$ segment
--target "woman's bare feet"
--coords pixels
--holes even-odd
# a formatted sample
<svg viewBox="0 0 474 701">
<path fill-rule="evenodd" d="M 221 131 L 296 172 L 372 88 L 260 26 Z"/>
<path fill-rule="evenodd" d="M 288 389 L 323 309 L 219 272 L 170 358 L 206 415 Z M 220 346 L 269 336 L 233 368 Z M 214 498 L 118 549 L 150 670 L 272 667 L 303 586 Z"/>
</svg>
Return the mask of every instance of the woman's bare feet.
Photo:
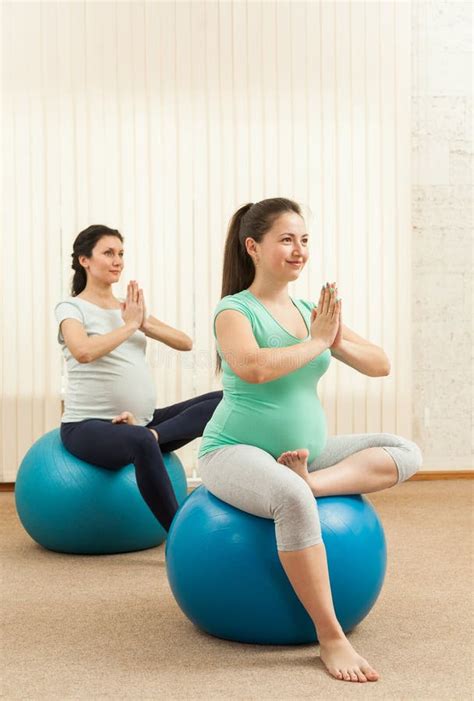
<svg viewBox="0 0 474 701">
<path fill-rule="evenodd" d="M 112 419 L 112 423 L 125 423 L 131 425 L 137 425 L 138 423 L 135 417 L 131 412 L 125 411 L 119 415 L 115 417 Z"/>
<path fill-rule="evenodd" d="M 323 642 L 320 641 L 320 657 L 330 674 L 337 679 L 341 680 L 358 682 L 375 681 L 379 679 L 378 673 L 371 667 L 367 661 L 356 652 L 345 636 L 326 640 Z"/>
<path fill-rule="evenodd" d="M 112 419 L 112 423 L 125 423 L 131 425 L 139 425 L 135 417 L 131 412 L 125 411 L 120 414 Z M 159 435 L 156 429 L 148 428 L 155 437 L 157 442 L 159 442 Z"/>
<path fill-rule="evenodd" d="M 307 465 L 307 459 L 309 455 L 309 451 L 306 449 L 300 449 L 295 451 L 287 451 L 281 454 L 277 460 L 277 462 L 290 468 L 306 481 L 308 481 L 308 477 L 309 475 Z"/>
</svg>

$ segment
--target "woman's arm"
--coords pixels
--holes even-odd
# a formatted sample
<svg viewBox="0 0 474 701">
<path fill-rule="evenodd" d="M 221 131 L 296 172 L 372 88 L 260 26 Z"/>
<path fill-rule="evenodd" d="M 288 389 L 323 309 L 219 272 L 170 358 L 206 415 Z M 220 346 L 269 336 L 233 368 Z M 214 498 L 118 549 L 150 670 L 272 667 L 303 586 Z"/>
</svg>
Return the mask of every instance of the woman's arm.
<svg viewBox="0 0 474 701">
<path fill-rule="evenodd" d="M 126 340 L 141 327 L 145 311 L 143 293 L 136 284 L 128 283 L 126 300 L 121 305 L 122 309 L 121 313 L 124 325 L 108 333 L 88 336 L 83 324 L 76 319 L 66 318 L 61 323 L 61 331 L 66 345 L 75 359 L 81 363 L 90 363 L 106 355 Z"/>
<path fill-rule="evenodd" d="M 69 318 L 62 321 L 60 327 L 66 345 L 73 356 L 80 363 L 88 363 L 106 355 L 130 337 L 139 327 L 139 322 L 128 321 L 122 326 L 108 333 L 101 335 L 88 336 L 82 323 L 75 319 Z"/>
<path fill-rule="evenodd" d="M 253 333 L 252 327 L 248 318 L 237 310 L 223 310 L 216 317 L 215 328 L 220 350 L 232 370 L 245 381 L 260 384 L 278 379 L 302 367 L 328 349 L 334 341 L 338 333 L 340 313 L 340 302 L 323 287 L 320 296 L 318 304 L 311 313 L 310 338 L 297 344 L 281 348 L 260 348 Z"/>
<path fill-rule="evenodd" d="M 184 333 L 168 325 L 150 314 L 140 328 L 146 336 L 155 340 L 160 341 L 177 350 L 188 351 L 192 349 L 193 343 L 192 339 Z"/>
<path fill-rule="evenodd" d="M 284 376 L 302 367 L 326 350 L 328 346 L 322 339 L 312 338 L 299 344 L 281 348 L 260 348 L 254 336 L 250 322 L 243 314 L 235 310 L 224 310 L 218 314 L 215 325 L 218 344 L 224 359 L 235 373 L 246 382 L 258 384 L 272 381 Z"/>
<path fill-rule="evenodd" d="M 387 375 L 390 373 L 390 361 L 382 348 L 361 337 L 346 326 L 342 324 L 342 340 L 335 346 L 331 346 L 330 349 L 332 356 L 351 367 L 368 376 L 375 377 Z"/>
</svg>

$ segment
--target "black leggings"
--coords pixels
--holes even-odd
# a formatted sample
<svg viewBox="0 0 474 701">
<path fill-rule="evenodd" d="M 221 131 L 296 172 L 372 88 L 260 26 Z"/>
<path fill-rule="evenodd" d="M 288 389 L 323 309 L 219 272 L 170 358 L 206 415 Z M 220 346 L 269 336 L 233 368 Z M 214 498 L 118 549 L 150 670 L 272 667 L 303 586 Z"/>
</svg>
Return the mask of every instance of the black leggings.
<svg viewBox="0 0 474 701">
<path fill-rule="evenodd" d="M 155 410 L 153 417 L 146 427 L 126 424 L 114 424 L 110 421 L 98 419 L 88 419 L 78 422 L 62 423 L 60 433 L 63 444 L 70 453 L 87 462 L 107 469 L 116 470 L 130 463 L 134 464 L 138 487 L 145 501 L 164 529 L 168 531 L 178 506 L 170 480 L 164 464 L 162 453 L 174 451 L 202 435 L 205 427 L 223 396 L 222 391 L 214 391 L 170 406 Z M 155 428 L 159 435 L 159 444 L 152 432 L 148 428 Z"/>
</svg>

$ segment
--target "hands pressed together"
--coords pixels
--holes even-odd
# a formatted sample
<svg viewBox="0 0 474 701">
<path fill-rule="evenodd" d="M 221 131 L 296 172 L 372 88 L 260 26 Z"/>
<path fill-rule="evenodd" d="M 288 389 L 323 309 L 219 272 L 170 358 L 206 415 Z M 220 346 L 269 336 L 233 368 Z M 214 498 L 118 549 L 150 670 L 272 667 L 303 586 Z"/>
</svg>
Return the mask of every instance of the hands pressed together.
<svg viewBox="0 0 474 701">
<path fill-rule="evenodd" d="M 128 283 L 126 301 L 121 303 L 121 310 L 122 318 L 126 324 L 131 324 L 143 332 L 147 316 L 143 290 L 138 285 L 137 281 L 133 280 Z"/>
<path fill-rule="evenodd" d="M 335 348 L 342 342 L 342 325 L 341 308 L 342 300 L 337 297 L 337 289 L 336 284 L 334 281 L 331 285 L 327 283 L 322 288 L 318 304 L 318 306 L 313 308 L 311 315 L 311 338 L 322 338 L 327 344 L 327 348 Z"/>
</svg>

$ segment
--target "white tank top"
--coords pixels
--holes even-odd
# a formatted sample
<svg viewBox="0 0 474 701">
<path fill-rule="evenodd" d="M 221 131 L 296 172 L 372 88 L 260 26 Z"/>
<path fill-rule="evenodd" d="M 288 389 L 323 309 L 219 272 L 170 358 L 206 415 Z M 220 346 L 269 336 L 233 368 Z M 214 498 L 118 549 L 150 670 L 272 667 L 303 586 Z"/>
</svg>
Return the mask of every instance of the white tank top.
<svg viewBox="0 0 474 701">
<path fill-rule="evenodd" d="M 88 336 L 106 334 L 124 325 L 120 309 L 104 309 L 92 303 L 77 297 L 70 297 L 55 306 L 55 315 L 59 326 L 58 337 L 66 362 L 68 378 L 64 412 L 62 422 L 78 422 L 86 419 L 95 418 L 109 420 L 123 411 L 131 411 L 141 426 L 150 422 L 155 408 L 156 394 L 152 373 L 146 361 L 146 335 L 138 330 L 112 351 L 98 359 L 89 363 L 79 363 L 73 356 L 65 344 L 60 325 L 62 321 L 68 318 L 75 319 L 82 323 Z"/>
</svg>

